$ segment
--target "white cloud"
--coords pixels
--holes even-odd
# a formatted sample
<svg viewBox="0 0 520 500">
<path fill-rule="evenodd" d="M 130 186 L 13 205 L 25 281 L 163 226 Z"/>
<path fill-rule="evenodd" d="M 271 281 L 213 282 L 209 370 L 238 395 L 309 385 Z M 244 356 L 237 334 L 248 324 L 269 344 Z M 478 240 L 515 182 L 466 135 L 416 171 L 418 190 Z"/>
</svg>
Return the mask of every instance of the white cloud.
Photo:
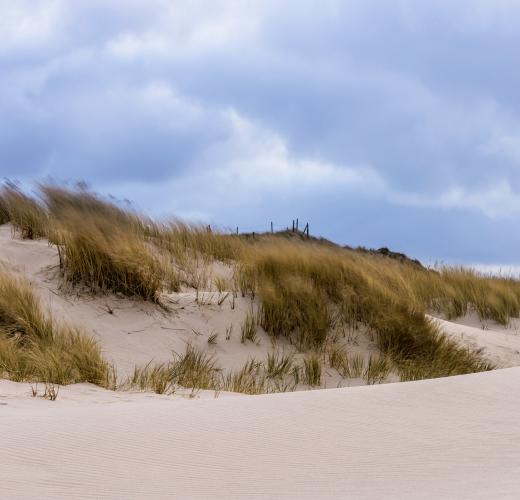
<svg viewBox="0 0 520 500">
<path fill-rule="evenodd" d="M 514 191 L 506 178 L 496 181 L 485 187 L 468 188 L 461 186 L 448 186 L 444 191 L 431 195 L 427 194 L 393 193 L 389 194 L 389 198 L 395 203 L 407 206 L 438 208 L 446 210 L 459 209 L 479 212 L 491 218 L 518 216 L 520 212 L 520 193 Z"/>
<path fill-rule="evenodd" d="M 230 110 L 225 113 L 231 127 L 232 133 L 226 142 L 209 151 L 209 157 L 220 158 L 225 155 L 228 161 L 214 173 L 221 179 L 232 179 L 245 187 L 287 192 L 288 189 L 294 191 L 328 189 L 355 189 L 376 194 L 384 188 L 384 181 L 375 170 L 365 165 L 338 165 L 328 162 L 299 157 L 290 153 L 287 144 L 281 136 L 270 130 L 263 128 L 242 116 L 235 110 Z"/>
<path fill-rule="evenodd" d="M 482 147 L 482 152 L 504 158 L 513 162 L 516 164 L 520 165 L 520 134 L 513 134 L 505 132 L 507 133 L 494 134 L 490 141 Z"/>
<path fill-rule="evenodd" d="M 201 120 L 215 121 L 217 115 L 221 125 L 222 139 L 206 149 L 190 167 L 173 179 L 159 184 L 140 184 L 119 182 L 108 189 L 114 194 L 132 198 L 133 193 L 140 193 L 135 199 L 147 199 L 147 208 L 156 213 L 173 213 L 181 217 L 209 220 L 221 209 L 236 209 L 261 203 L 268 199 L 284 200 L 299 199 L 308 195 L 308 199 L 325 198 L 334 193 L 345 195 L 385 196 L 385 183 L 381 176 L 369 165 L 340 165 L 302 157 L 291 153 L 285 141 L 280 135 L 245 118 L 234 109 L 205 111 L 197 108 Z M 176 109 L 192 109 L 190 105 L 183 104 Z M 164 88 L 159 91 L 161 95 L 168 92 Z M 183 99 L 175 95 L 174 100 Z"/>
<path fill-rule="evenodd" d="M 40 48 L 45 44 L 53 40 L 56 34 L 56 29 L 62 18 L 62 6 L 60 1 L 30 0 L 22 0 L 15 2 L 8 0 L 0 0 L 0 38 L 2 42 L 0 46 L 0 53 L 7 53 L 11 51 L 21 49 Z"/>
</svg>

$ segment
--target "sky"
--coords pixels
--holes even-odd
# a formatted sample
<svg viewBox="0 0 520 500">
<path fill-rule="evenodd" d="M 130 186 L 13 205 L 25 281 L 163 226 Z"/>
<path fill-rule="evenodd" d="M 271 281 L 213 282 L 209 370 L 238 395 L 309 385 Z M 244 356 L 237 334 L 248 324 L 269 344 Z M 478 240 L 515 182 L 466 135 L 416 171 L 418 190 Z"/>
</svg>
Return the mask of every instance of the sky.
<svg viewBox="0 0 520 500">
<path fill-rule="evenodd" d="M 235 1 L 213 0 L 0 0 L 0 177 L 19 180 L 24 185 L 50 179 L 61 182 L 85 181 L 96 191 L 132 201 L 136 207 L 159 217 L 171 215 L 220 227 L 257 231 L 290 225 L 294 217 L 310 224 L 310 232 L 344 244 L 391 248 L 430 262 L 514 266 L 520 262 L 520 1 L 512 0 L 291 0 Z"/>
</svg>

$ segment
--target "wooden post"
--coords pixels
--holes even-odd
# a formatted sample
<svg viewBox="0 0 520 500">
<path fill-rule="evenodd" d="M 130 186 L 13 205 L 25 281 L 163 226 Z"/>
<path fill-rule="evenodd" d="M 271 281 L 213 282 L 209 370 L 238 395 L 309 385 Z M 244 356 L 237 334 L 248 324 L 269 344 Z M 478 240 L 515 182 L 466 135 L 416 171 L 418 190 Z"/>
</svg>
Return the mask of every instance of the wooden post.
<svg viewBox="0 0 520 500">
<path fill-rule="evenodd" d="M 270 224 L 271 228 L 271 233 L 275 232 L 273 230 L 273 224 L 272 220 Z"/>
<path fill-rule="evenodd" d="M 239 233 L 239 229 L 237 225 L 236 230 L 236 234 L 238 237 Z"/>
<path fill-rule="evenodd" d="M 304 235 L 305 233 L 308 240 L 309 236 L 309 224 L 307 223 L 304 230 Z"/>
<path fill-rule="evenodd" d="M 207 230 L 209 232 L 211 232 L 211 227 L 208 223 Z"/>
<path fill-rule="evenodd" d="M 252 237 L 254 241 L 255 238 L 255 233 L 253 230 Z"/>
<path fill-rule="evenodd" d="M 296 220 L 296 230 L 298 233 L 298 224 L 299 226 L 298 221 L 298 217 Z"/>
<path fill-rule="evenodd" d="M 292 232 L 294 232 L 295 228 L 295 222 L 293 219 L 292 224 Z"/>
</svg>

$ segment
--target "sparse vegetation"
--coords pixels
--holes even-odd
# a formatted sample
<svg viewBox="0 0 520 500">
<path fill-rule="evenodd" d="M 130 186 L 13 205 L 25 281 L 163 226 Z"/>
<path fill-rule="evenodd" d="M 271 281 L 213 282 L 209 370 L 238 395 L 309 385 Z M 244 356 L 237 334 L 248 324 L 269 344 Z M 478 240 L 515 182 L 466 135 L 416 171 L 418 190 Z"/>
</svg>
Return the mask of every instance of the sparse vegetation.
<svg viewBox="0 0 520 500">
<path fill-rule="evenodd" d="M 368 362 L 364 373 L 364 377 L 368 384 L 372 384 L 381 383 L 388 375 L 390 371 L 390 365 L 388 361 L 387 357 L 381 356 L 375 356 L 371 355 L 368 360 Z"/>
<path fill-rule="evenodd" d="M 218 336 L 219 335 L 217 332 L 213 332 L 213 333 L 209 335 L 208 340 L 208 344 L 213 345 L 217 344 Z"/>
<path fill-rule="evenodd" d="M 356 354 L 348 358 L 348 373 L 351 378 L 361 378 L 365 372 L 365 362 L 363 356 L 359 355 L 360 354 Z"/>
<path fill-rule="evenodd" d="M 239 370 L 228 374 L 222 379 L 221 390 L 236 392 L 247 394 L 259 394 L 268 392 L 265 376 L 262 369 L 262 363 L 257 362 L 253 359 L 251 359 Z"/>
<path fill-rule="evenodd" d="M 173 384 L 172 376 L 170 367 L 164 364 L 162 364 L 151 366 L 150 362 L 145 367 L 135 367 L 132 377 L 126 382 L 125 386 L 137 387 L 141 390 L 151 390 L 158 394 L 173 394 L 175 391 Z"/>
<path fill-rule="evenodd" d="M 292 354 L 287 354 L 282 352 L 276 351 L 272 352 L 268 354 L 266 365 L 266 374 L 268 378 L 282 378 L 291 372 L 293 365 L 293 358 Z"/>
<path fill-rule="evenodd" d="M 244 343 L 249 340 L 255 344 L 257 337 L 257 319 L 253 313 L 249 313 L 246 317 L 242 326 L 241 333 L 241 342 Z"/>
<path fill-rule="evenodd" d="M 317 386 L 321 385 L 322 367 L 322 363 L 321 359 L 318 355 L 312 354 L 304 358 L 303 373 L 303 382 L 310 386 Z"/>
<path fill-rule="evenodd" d="M 328 356 L 329 365 L 333 368 L 339 373 L 341 377 L 345 378 L 349 378 L 351 373 L 350 368 L 349 359 L 347 353 L 343 347 L 339 346 L 332 346 L 329 351 Z"/>
</svg>

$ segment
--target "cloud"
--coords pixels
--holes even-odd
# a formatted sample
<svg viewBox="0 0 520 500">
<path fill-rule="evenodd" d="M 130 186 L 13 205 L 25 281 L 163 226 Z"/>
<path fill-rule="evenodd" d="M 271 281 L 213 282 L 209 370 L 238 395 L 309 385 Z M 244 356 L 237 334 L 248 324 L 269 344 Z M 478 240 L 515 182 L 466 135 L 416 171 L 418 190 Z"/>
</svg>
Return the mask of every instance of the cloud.
<svg viewBox="0 0 520 500">
<path fill-rule="evenodd" d="M 208 220 L 215 219 L 215 214 L 223 210 L 230 212 L 241 210 L 245 206 L 261 206 L 267 199 L 292 200 L 315 196 L 321 193 L 339 193 L 343 196 L 353 194 L 357 197 L 363 194 L 372 197 L 383 194 L 386 188 L 383 180 L 375 170 L 366 165 L 341 166 L 296 156 L 290 152 L 285 142 L 279 135 L 248 120 L 233 109 L 219 110 L 219 120 L 226 135 L 210 147 L 182 173 L 160 187 L 152 184 L 147 187 L 147 197 L 155 197 L 157 201 L 149 207 L 156 213 L 175 213 L 180 216 Z M 111 186 L 111 191 L 122 197 L 132 193 L 143 192 L 143 184 L 139 182 L 118 182 Z M 206 115 L 207 120 L 212 119 L 211 115 Z M 196 211 L 193 206 L 200 207 Z"/>
<path fill-rule="evenodd" d="M 311 220 L 316 230 L 330 237 L 356 244 L 392 244 L 418 253 L 479 261 L 518 259 L 520 239 L 506 230 L 520 211 L 520 104 L 516 95 L 520 82 L 516 51 L 520 38 L 520 5 L 513 1 L 488 2 L 479 0 L 380 3 L 376 0 L 275 1 L 101 0 L 22 0 L 16 3 L 0 0 L 0 73 L 0 175 L 28 180 L 50 176 L 60 179 L 85 179 L 98 189 L 134 199 L 137 204 L 156 213 L 170 212 L 224 224 L 261 225 L 271 218 L 282 221 L 300 215 Z M 479 234 L 489 243 L 476 245 Z"/>
<path fill-rule="evenodd" d="M 508 219 L 517 218 L 520 214 L 520 192 L 514 192 L 506 178 L 495 181 L 490 185 L 470 190 L 461 186 L 450 186 L 434 196 L 428 196 L 405 193 L 393 193 L 389 195 L 393 202 L 401 205 L 413 207 L 426 207 L 437 208 L 448 211 L 455 210 L 477 211 L 493 220 L 504 218 Z"/>
</svg>

